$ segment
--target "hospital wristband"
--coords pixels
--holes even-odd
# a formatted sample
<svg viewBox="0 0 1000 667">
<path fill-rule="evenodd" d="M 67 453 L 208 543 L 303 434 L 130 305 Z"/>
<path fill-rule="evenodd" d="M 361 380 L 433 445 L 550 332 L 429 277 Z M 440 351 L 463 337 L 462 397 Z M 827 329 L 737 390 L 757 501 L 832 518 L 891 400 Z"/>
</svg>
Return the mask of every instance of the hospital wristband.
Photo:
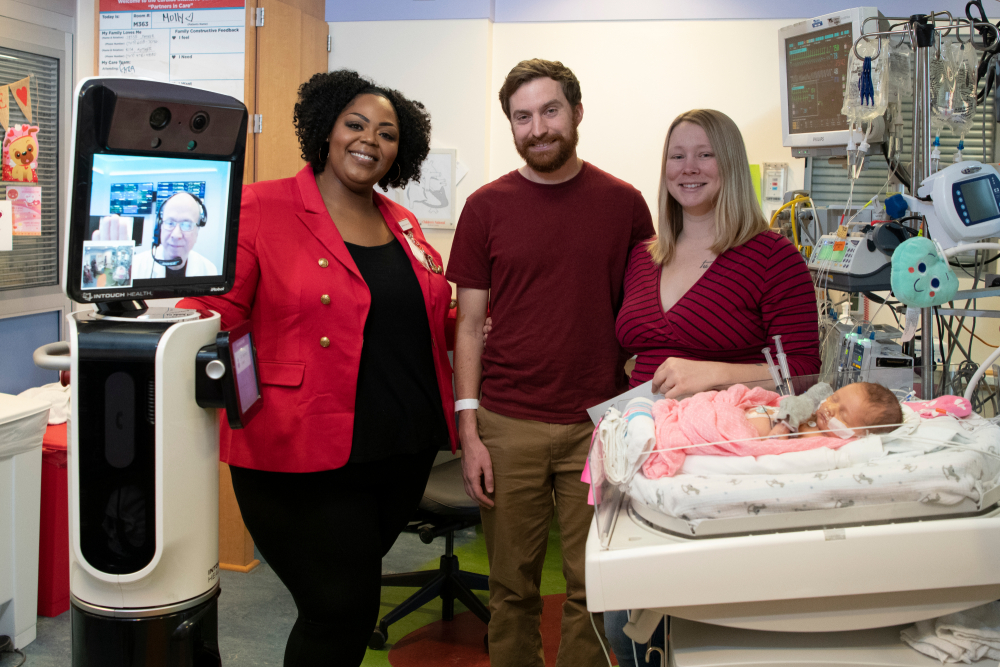
<svg viewBox="0 0 1000 667">
<path fill-rule="evenodd" d="M 455 413 L 465 410 L 477 410 L 479 406 L 479 401 L 476 399 L 462 399 L 455 402 Z"/>
</svg>

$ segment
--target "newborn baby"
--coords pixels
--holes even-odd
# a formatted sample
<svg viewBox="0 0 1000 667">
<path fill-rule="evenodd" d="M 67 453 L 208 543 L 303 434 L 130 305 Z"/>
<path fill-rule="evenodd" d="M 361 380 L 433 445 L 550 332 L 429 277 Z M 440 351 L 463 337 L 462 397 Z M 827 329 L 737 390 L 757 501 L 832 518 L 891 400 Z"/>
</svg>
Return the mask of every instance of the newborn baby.
<svg viewBox="0 0 1000 667">
<path fill-rule="evenodd" d="M 849 438 L 892 431 L 903 419 L 902 410 L 893 392 L 879 384 L 861 382 L 846 385 L 834 393 L 827 383 L 818 383 L 801 396 L 783 398 L 779 407 L 758 407 L 747 409 L 746 416 L 760 436 L 787 436 L 795 432 L 802 437 L 819 436 Z"/>
</svg>

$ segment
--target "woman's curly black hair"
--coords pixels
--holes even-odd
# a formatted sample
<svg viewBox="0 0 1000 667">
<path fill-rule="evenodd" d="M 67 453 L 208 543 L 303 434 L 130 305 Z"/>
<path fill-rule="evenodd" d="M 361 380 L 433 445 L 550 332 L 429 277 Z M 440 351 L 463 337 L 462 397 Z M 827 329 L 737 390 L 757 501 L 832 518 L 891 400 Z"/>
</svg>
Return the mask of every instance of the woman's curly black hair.
<svg viewBox="0 0 1000 667">
<path fill-rule="evenodd" d="M 419 180 L 421 165 L 429 153 L 431 127 L 430 116 L 421 103 L 407 99 L 399 91 L 381 87 L 354 71 L 345 69 L 326 73 L 317 73 L 299 88 L 299 98 L 294 108 L 293 120 L 299 140 L 303 158 L 311 164 L 316 175 L 324 170 L 326 157 L 324 150 L 335 121 L 352 100 L 361 94 L 374 94 L 385 98 L 393 105 L 399 124 L 399 140 L 396 161 L 378 183 L 385 191 L 389 187 L 402 188 L 411 180 Z"/>
</svg>

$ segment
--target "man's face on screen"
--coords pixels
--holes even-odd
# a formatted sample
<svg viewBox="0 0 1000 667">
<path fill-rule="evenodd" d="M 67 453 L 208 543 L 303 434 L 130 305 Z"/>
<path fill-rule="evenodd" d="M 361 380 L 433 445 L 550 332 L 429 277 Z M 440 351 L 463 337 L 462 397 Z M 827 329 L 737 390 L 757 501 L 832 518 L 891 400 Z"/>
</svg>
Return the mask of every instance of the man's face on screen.
<svg viewBox="0 0 1000 667">
<path fill-rule="evenodd" d="M 179 258 L 183 260 L 180 266 L 184 265 L 191 251 L 197 242 L 201 209 L 193 197 L 184 194 L 180 194 L 169 199 L 162 207 L 162 220 L 160 233 L 163 255 L 161 259 L 168 260 Z"/>
</svg>

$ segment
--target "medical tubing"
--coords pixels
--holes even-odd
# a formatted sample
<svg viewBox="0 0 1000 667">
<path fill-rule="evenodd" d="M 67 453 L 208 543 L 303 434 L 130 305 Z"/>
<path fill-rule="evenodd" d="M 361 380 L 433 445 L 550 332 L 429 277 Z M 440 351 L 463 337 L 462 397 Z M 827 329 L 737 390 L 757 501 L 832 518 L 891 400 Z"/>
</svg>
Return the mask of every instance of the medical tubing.
<svg viewBox="0 0 1000 667">
<path fill-rule="evenodd" d="M 706 447 L 736 443 L 747 443 L 782 438 L 786 439 L 791 437 L 800 436 L 802 434 L 791 433 L 778 436 L 767 435 L 703 443 L 693 445 L 681 445 L 670 447 L 662 447 L 658 445 L 652 450 L 651 455 L 660 452 L 691 450 Z M 824 430 L 809 431 L 810 435 L 828 434 L 825 436 L 841 440 L 858 439 L 875 435 L 881 436 L 888 435 L 888 433 L 874 434 L 870 433 L 864 436 L 854 436 L 850 438 L 841 438 L 831 429 L 822 429 Z M 905 422 L 895 424 L 888 424 L 870 428 L 883 428 L 891 426 L 897 427 L 904 426 Z M 858 429 L 867 427 L 854 427 Z M 942 441 L 941 445 L 947 445 Z M 810 451 L 808 450 L 795 450 L 799 451 Z M 1000 458 L 1000 454 L 996 455 Z"/>
<path fill-rule="evenodd" d="M 991 365 L 998 359 L 1000 359 L 1000 346 L 987 357 L 979 367 L 976 372 L 970 380 L 964 396 L 965 399 L 970 401 L 977 389 L 979 381 L 981 380 Z"/>
<path fill-rule="evenodd" d="M 940 441 L 919 436 L 905 435 L 894 436 L 893 439 L 904 440 L 916 442 L 922 442 L 937 445 L 941 447 L 975 452 L 986 456 L 990 456 L 1000 460 L 1000 454 L 991 452 L 987 450 L 978 449 L 970 446 L 955 444 L 951 442 Z"/>
<path fill-rule="evenodd" d="M 949 258 L 955 255 L 968 250 L 977 250 L 981 249 L 1000 250 L 1000 243 L 980 242 L 963 244 L 950 248 L 944 251 L 945 256 Z"/>
<path fill-rule="evenodd" d="M 906 171 L 898 162 L 895 156 L 891 160 L 888 153 L 889 146 L 887 141 L 882 141 L 882 152 L 891 174 L 894 174 L 899 181 L 905 186 L 907 190 L 911 190 L 909 174 Z"/>
<path fill-rule="evenodd" d="M 793 237 L 794 244 L 797 250 L 801 247 L 799 240 L 799 236 L 796 228 L 796 224 L 795 213 L 796 207 L 792 206 L 790 209 L 790 220 Z"/>
<path fill-rule="evenodd" d="M 784 209 L 795 206 L 797 204 L 803 202 L 808 202 L 815 212 L 815 206 L 812 202 L 811 198 L 807 196 L 800 196 L 789 201 L 775 210 L 768 225 L 769 229 L 773 229 L 776 220 L 778 216 Z M 795 228 L 794 211 L 793 209 L 792 216 L 792 224 L 793 236 L 795 240 L 796 249 L 799 250 L 798 234 Z M 814 212 L 814 218 L 816 215 Z"/>
</svg>

